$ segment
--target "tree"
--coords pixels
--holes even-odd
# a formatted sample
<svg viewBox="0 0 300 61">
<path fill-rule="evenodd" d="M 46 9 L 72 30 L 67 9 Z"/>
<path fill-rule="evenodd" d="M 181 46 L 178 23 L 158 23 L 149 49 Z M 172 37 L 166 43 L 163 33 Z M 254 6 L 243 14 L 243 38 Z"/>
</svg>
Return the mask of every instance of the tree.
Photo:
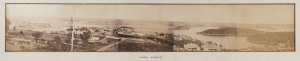
<svg viewBox="0 0 300 61">
<path fill-rule="evenodd" d="M 58 36 L 57 35 L 54 39 L 55 42 L 57 43 L 61 43 L 61 38 Z"/>
<path fill-rule="evenodd" d="M 91 36 L 89 35 L 91 35 L 91 31 L 89 30 L 85 27 L 84 27 L 79 30 L 83 31 L 82 35 L 81 33 L 80 36 L 81 40 L 84 42 L 88 42 L 88 41 Z"/>
<path fill-rule="evenodd" d="M 9 20 L 5 19 L 5 29 L 6 31 L 5 30 L 6 34 L 8 30 L 9 32 L 9 26 L 11 23 Z"/>
<path fill-rule="evenodd" d="M 101 32 L 99 30 L 95 30 L 95 32 Z"/>
<path fill-rule="evenodd" d="M 24 32 L 22 31 L 20 31 L 20 35 L 25 36 Z"/>
<path fill-rule="evenodd" d="M 35 41 L 37 44 L 38 39 L 42 37 L 43 33 L 41 32 L 34 32 L 33 31 L 32 36 L 35 37 Z"/>
<path fill-rule="evenodd" d="M 14 25 L 13 30 L 16 30 L 16 26 L 15 27 Z"/>
<path fill-rule="evenodd" d="M 55 43 L 54 50 L 57 51 L 61 51 L 61 38 L 58 36 L 57 35 L 54 39 Z"/>
</svg>

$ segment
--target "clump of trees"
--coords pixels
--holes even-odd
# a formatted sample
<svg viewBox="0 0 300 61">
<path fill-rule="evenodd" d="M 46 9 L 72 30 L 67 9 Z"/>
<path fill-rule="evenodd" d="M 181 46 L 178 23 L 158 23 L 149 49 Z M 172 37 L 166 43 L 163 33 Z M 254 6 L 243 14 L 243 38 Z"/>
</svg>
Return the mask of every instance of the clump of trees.
<svg viewBox="0 0 300 61">
<path fill-rule="evenodd" d="M 174 41 L 174 34 L 170 33 L 156 33 L 156 35 L 147 35 L 140 37 L 143 38 L 147 39 L 160 43 L 165 44 L 169 46 L 173 46 L 174 44 L 173 39 Z"/>
<path fill-rule="evenodd" d="M 118 27 L 113 30 L 114 36 L 123 37 L 131 38 L 135 37 L 139 37 L 131 34 L 135 31 L 134 30 L 132 27 L 126 26 L 121 26 L 119 27 Z"/>
<path fill-rule="evenodd" d="M 53 41 L 49 42 L 48 41 L 48 45 L 47 48 L 51 51 L 62 51 L 62 47 L 63 49 L 62 44 L 62 38 L 58 36 L 54 37 Z"/>
<path fill-rule="evenodd" d="M 174 43 L 173 41 L 174 45 L 175 45 L 179 47 L 183 48 L 185 44 L 194 43 L 201 47 L 201 46 L 205 44 L 201 41 L 197 39 L 193 39 L 190 37 L 183 35 L 175 35 L 174 38 Z"/>
<path fill-rule="evenodd" d="M 35 39 L 36 44 L 40 38 L 42 38 L 43 33 L 41 32 L 36 31 L 38 32 L 33 32 L 32 35 Z"/>
<path fill-rule="evenodd" d="M 84 27 L 79 30 L 83 31 L 82 35 L 81 33 L 80 35 L 80 39 L 84 42 L 88 42 L 88 41 L 91 37 L 91 32 L 88 28 Z"/>
<path fill-rule="evenodd" d="M 86 27 L 80 27 L 82 28 L 77 28 L 73 30 L 76 31 L 81 31 L 78 33 L 74 33 L 74 38 L 73 42 L 74 46 L 72 47 L 74 47 L 74 51 L 79 50 L 87 50 L 85 49 L 90 48 L 90 43 L 88 43 L 88 42 L 91 37 L 91 31 Z M 71 42 L 72 36 L 72 33 L 73 29 L 71 28 L 70 28 L 66 30 L 70 33 L 67 34 L 67 36 L 64 41 L 66 44 L 62 44 L 62 51 L 70 51 L 71 44 L 70 46 Z M 79 42 L 84 42 L 81 44 L 79 44 Z M 83 47 L 78 47 L 80 46 L 85 46 Z"/>
</svg>

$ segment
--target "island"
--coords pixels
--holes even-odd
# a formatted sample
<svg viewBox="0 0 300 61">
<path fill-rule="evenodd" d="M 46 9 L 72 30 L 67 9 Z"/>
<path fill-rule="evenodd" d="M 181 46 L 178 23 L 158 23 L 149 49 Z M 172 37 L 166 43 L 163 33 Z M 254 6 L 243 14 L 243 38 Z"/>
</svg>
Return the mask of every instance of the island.
<svg viewBox="0 0 300 61">
<path fill-rule="evenodd" d="M 201 32 L 197 32 L 197 34 L 205 35 L 210 36 L 240 36 L 251 35 L 263 32 L 261 31 L 260 31 L 253 29 L 238 28 L 236 27 L 221 27 L 217 29 L 211 29 L 205 30 Z"/>
</svg>

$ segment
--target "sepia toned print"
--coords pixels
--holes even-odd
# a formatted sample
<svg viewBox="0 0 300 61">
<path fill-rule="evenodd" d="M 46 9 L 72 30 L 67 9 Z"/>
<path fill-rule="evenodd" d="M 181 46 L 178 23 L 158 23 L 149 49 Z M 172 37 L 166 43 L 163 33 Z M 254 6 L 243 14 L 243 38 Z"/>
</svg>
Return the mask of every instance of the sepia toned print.
<svg viewBox="0 0 300 61">
<path fill-rule="evenodd" d="M 210 4 L 206 5 L 188 4 L 6 4 L 6 52 L 206 52 L 210 51 L 223 52 L 279 52 L 277 51 L 291 52 L 295 51 L 294 10 L 294 4 L 223 4 Z"/>
</svg>

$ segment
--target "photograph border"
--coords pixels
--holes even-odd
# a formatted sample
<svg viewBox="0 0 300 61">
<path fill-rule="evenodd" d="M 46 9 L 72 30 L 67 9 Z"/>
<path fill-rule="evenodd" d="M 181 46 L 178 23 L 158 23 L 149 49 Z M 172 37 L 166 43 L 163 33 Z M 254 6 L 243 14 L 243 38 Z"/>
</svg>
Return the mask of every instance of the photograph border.
<svg viewBox="0 0 300 61">
<path fill-rule="evenodd" d="M 296 52 L 296 4 L 294 3 L 5 3 L 5 11 L 4 15 L 5 19 L 5 34 L 4 38 L 5 36 L 5 52 L 58 52 L 56 51 L 8 51 L 6 50 L 7 46 L 6 44 L 7 40 L 7 31 L 8 29 L 6 28 L 7 26 L 6 21 L 8 20 L 6 19 L 7 13 L 7 5 L 10 4 L 52 4 L 69 5 L 293 5 L 294 13 L 293 11 L 294 17 L 294 50 L 292 51 L 170 51 L 173 52 Z M 101 52 L 123 52 L 121 51 L 98 51 Z M 95 51 L 77 51 L 80 52 L 97 52 Z M 58 51 L 61 52 L 72 52 L 70 51 Z M 171 52 L 169 51 L 157 51 L 160 52 Z M 142 52 L 140 51 L 129 51 L 132 52 Z M 149 51 L 150 52 L 156 52 L 154 51 Z M 144 52 L 148 52 L 148 51 L 144 51 Z"/>
</svg>

